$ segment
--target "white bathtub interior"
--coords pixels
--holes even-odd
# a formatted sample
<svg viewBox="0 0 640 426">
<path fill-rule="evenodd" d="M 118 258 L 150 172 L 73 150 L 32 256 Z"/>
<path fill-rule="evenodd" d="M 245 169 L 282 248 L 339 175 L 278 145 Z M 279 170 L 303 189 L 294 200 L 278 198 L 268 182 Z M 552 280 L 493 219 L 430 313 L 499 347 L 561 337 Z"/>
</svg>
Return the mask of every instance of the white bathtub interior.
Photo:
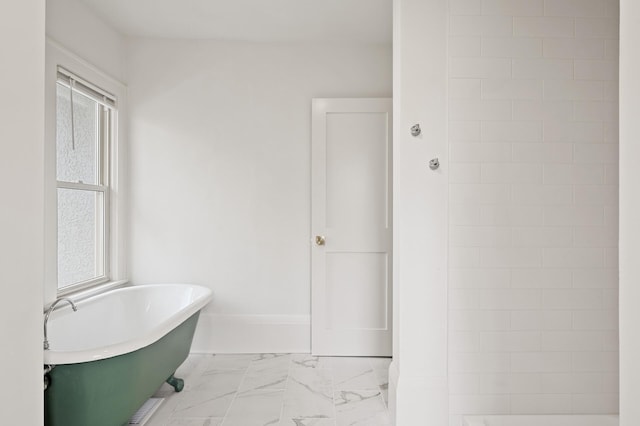
<svg viewBox="0 0 640 426">
<path fill-rule="evenodd" d="M 54 311 L 49 319 L 48 332 L 51 349 L 45 352 L 45 364 L 63 364 L 95 360 L 130 352 L 153 343 L 206 305 L 212 298 L 211 290 L 202 286 L 183 284 L 148 284 L 131 286 L 109 291 L 77 302 L 78 311 L 74 312 L 66 305 Z"/>
<path fill-rule="evenodd" d="M 492 416 L 482 415 L 484 416 L 465 416 L 463 422 L 463 426 L 619 426 L 619 415 L 508 415 L 502 416 L 498 415 Z"/>
</svg>

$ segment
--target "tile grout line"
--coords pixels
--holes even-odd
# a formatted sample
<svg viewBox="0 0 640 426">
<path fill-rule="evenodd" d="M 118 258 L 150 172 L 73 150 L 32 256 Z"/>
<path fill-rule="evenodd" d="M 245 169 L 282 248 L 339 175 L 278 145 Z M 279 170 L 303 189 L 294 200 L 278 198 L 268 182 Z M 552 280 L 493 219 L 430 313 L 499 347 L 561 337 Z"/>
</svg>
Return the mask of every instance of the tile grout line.
<svg viewBox="0 0 640 426">
<path fill-rule="evenodd" d="M 240 392 L 240 389 L 248 373 L 248 371 L 250 367 L 253 362 L 253 360 L 252 359 L 247 367 L 245 367 L 243 376 L 239 383 L 237 388 L 232 399 L 232 400 L 227 408 L 223 417 L 222 416 L 222 421 L 221 426 L 225 426 L 224 425 L 227 419 L 227 416 L 237 397 Z"/>
<path fill-rule="evenodd" d="M 331 387 L 331 394 L 333 406 L 333 419 L 334 425 L 336 425 L 337 426 L 338 422 L 336 405 L 336 401 L 335 397 L 336 391 L 335 387 L 334 374 L 333 366 L 334 365 L 330 364 Z"/>
<path fill-rule="evenodd" d="M 385 400 L 383 393 L 382 385 L 380 385 L 380 381 L 378 376 L 376 372 L 377 370 L 373 364 L 373 358 L 370 358 L 369 361 L 371 368 L 372 369 L 374 378 L 376 379 L 379 391 L 379 398 L 381 401 L 385 409 L 385 413 L 388 420 L 391 421 L 390 415 L 387 402 Z M 388 377 L 386 378 L 387 382 L 388 382 Z M 388 372 L 388 367 L 387 370 Z"/>
<path fill-rule="evenodd" d="M 283 393 L 281 405 L 280 413 L 278 421 L 278 426 L 282 424 L 284 412 L 285 399 L 287 391 L 289 385 L 289 381 L 291 376 L 291 372 L 293 367 L 293 354 L 290 354 L 291 357 L 289 361 L 289 365 Z"/>
<path fill-rule="evenodd" d="M 180 398 L 180 395 L 175 392 L 172 394 L 164 396 L 165 400 L 165 407 L 169 407 L 168 412 L 164 417 L 157 417 L 162 424 L 157 426 L 167 426 L 171 421 L 174 417 L 174 414 L 178 404 L 178 402 L 174 402 L 172 397 L 176 397 Z M 205 363 L 206 357 L 203 357 L 199 362 L 195 362 L 193 366 L 185 373 L 184 378 L 185 382 L 188 384 L 192 377 L 196 377 L 194 376 L 201 364 Z M 161 413 L 162 407 L 154 415 Z M 154 422 L 150 424 L 155 423 L 153 415 L 150 420 Z M 185 392 L 189 392 L 188 388 L 183 391 Z"/>
<path fill-rule="evenodd" d="M 201 377 L 204 372 L 205 364 L 206 366 L 207 357 L 205 356 L 195 363 L 187 374 L 184 380 L 188 382 L 187 383 L 186 389 L 182 390 L 185 392 L 192 392 L 190 381 L 193 379 L 195 381 L 197 377 Z M 167 420 L 167 425 L 174 416 L 179 403 L 178 400 L 173 406 Z M 186 398 L 184 394 L 180 394 L 179 397 Z M 213 358 L 213 355 L 210 357 Z"/>
</svg>

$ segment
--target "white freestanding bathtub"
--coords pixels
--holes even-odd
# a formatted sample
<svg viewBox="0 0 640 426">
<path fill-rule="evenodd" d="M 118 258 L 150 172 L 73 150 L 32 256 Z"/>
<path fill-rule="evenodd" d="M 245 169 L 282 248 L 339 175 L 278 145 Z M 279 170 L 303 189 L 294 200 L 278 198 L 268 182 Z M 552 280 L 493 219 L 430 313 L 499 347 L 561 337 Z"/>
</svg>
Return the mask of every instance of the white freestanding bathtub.
<svg viewBox="0 0 640 426">
<path fill-rule="evenodd" d="M 79 363 L 108 358 L 132 352 L 155 342 L 204 307 L 213 297 L 210 289 L 198 285 L 180 284 L 154 284 L 152 285 L 136 285 L 112 290 L 75 303 L 78 309 L 75 313 L 68 304 L 60 305 L 51 315 L 48 322 L 48 338 L 51 349 L 44 351 L 44 363 L 54 365 Z"/>
<path fill-rule="evenodd" d="M 48 324 L 48 338 L 50 347 L 43 355 L 50 384 L 45 391 L 45 426 L 105 426 L 122 425 L 165 380 L 180 392 L 184 381 L 172 375 L 186 358 L 189 352 L 200 311 L 212 298 L 211 290 L 202 286 L 179 284 L 131 286 L 110 291 L 79 301 L 76 313 L 67 305 L 51 314 Z"/>
<path fill-rule="evenodd" d="M 619 426 L 619 416 L 615 415 L 510 415 L 500 416 L 483 415 L 479 416 L 464 416 L 463 426 Z"/>
</svg>

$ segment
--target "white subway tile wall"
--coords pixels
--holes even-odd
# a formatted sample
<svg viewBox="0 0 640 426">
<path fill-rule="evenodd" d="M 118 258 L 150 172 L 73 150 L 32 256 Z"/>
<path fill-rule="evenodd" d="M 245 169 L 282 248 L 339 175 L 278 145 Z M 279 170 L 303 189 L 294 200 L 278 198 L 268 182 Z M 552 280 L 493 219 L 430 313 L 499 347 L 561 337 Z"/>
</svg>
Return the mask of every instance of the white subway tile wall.
<svg viewBox="0 0 640 426">
<path fill-rule="evenodd" d="M 450 257 L 450 403 L 451 425 L 460 426 L 462 414 L 569 414 L 616 413 L 618 409 L 617 241 L 618 205 L 618 0 L 450 0 L 449 25 Z"/>
</svg>

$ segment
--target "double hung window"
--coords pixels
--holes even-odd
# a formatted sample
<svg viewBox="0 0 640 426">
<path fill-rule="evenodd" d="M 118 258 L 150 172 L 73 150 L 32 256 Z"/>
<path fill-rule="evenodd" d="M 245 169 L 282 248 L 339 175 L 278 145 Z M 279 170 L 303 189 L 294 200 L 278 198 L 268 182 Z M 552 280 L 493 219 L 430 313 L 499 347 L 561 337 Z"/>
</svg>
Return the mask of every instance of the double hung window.
<svg viewBox="0 0 640 426">
<path fill-rule="evenodd" d="M 57 272 L 58 290 L 77 289 L 109 281 L 110 277 L 110 174 L 110 154 L 115 135 L 114 120 L 117 112 L 115 97 L 59 66 L 56 87 L 56 158 L 57 192 Z"/>
</svg>

